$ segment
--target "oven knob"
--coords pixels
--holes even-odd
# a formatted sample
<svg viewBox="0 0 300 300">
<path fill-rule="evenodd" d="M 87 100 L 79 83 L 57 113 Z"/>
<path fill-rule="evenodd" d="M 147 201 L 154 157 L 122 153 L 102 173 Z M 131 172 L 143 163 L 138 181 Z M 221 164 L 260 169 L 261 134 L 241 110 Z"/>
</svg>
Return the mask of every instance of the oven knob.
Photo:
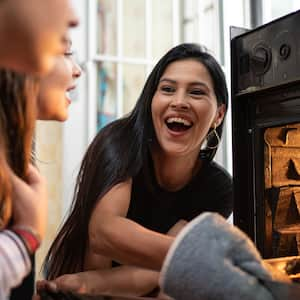
<svg viewBox="0 0 300 300">
<path fill-rule="evenodd" d="M 280 47 L 279 52 L 280 58 L 284 60 L 285 60 L 289 57 L 291 52 L 291 48 L 290 46 L 286 44 L 282 44 Z"/>
<path fill-rule="evenodd" d="M 266 46 L 262 44 L 258 44 L 253 50 L 253 55 L 251 59 L 253 70 L 256 75 L 262 75 L 268 71 L 270 67 L 272 58 L 272 54 L 270 49 Z"/>
</svg>

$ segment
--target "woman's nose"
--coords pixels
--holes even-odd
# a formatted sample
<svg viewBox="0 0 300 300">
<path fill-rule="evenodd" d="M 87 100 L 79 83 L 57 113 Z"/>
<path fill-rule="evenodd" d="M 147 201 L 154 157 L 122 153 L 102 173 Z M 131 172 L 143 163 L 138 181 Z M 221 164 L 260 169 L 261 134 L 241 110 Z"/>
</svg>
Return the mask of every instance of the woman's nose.
<svg viewBox="0 0 300 300">
<path fill-rule="evenodd" d="M 176 94 L 170 105 L 171 108 L 176 109 L 186 110 L 189 109 L 190 106 L 187 100 L 183 95 L 177 95 L 176 97 Z"/>
<path fill-rule="evenodd" d="M 70 3 L 68 9 L 69 9 L 68 14 L 69 12 L 68 17 L 68 27 L 74 27 L 78 26 L 79 22 L 79 19 L 72 5 Z"/>
<path fill-rule="evenodd" d="M 81 76 L 82 72 L 82 70 L 80 66 L 75 62 L 73 62 L 73 77 L 75 78 L 79 78 Z"/>
</svg>

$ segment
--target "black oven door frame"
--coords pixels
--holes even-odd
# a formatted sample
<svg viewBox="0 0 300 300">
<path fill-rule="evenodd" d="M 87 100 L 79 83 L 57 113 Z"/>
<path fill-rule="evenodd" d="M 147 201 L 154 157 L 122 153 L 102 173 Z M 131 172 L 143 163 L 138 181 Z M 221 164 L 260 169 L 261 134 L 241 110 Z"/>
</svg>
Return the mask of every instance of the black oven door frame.
<svg viewBox="0 0 300 300">
<path fill-rule="evenodd" d="M 257 246 L 263 257 L 268 257 L 266 246 L 266 211 L 264 201 L 265 194 L 264 179 L 264 156 L 263 135 L 266 128 L 300 122 L 300 44 L 290 37 L 297 34 L 300 42 L 300 31 L 295 24 L 300 28 L 300 13 L 299 11 L 251 31 L 247 31 L 239 28 L 231 28 L 231 89 L 233 164 L 234 202 L 234 224 L 247 233 Z M 296 70 L 290 71 L 293 64 Z M 280 52 L 284 48 L 287 52 Z"/>
</svg>

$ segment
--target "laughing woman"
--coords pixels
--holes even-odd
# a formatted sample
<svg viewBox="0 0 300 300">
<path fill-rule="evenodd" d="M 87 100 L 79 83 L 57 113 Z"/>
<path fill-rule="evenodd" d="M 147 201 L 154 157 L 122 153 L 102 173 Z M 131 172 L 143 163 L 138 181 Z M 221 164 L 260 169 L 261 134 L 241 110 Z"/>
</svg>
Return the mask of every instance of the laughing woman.
<svg viewBox="0 0 300 300">
<path fill-rule="evenodd" d="M 5 70 L 0 70 L 0 85 L 1 89 L 0 98 L 0 111 L 2 112 L 0 118 L 0 127 L 4 126 L 3 132 L 7 134 L 6 143 L 9 150 L 7 159 L 13 171 L 23 179 L 28 168 L 28 164 L 32 155 L 32 141 L 36 118 L 63 121 L 67 118 L 70 100 L 66 93 L 75 87 L 75 81 L 80 75 L 81 71 L 79 67 L 72 59 L 71 42 L 65 38 L 64 43 L 65 50 L 63 54 L 56 57 L 53 69 L 45 76 L 41 79 L 37 80 L 27 75 L 23 75 L 13 72 Z M 11 300 L 18 299 L 31 299 L 34 289 L 34 269 L 20 286 L 11 292 Z M 38 203 L 35 204 L 39 218 L 44 222 L 46 211 L 39 209 Z M 27 223 L 34 223 L 30 218 L 30 213 Z"/>
<path fill-rule="evenodd" d="M 233 206 L 232 195 L 232 183 L 230 175 L 213 160 L 219 144 L 228 102 L 228 94 L 224 75 L 218 63 L 207 51 L 195 44 L 182 44 L 170 50 L 155 66 L 148 79 L 133 111 L 128 115 L 111 123 L 101 130 L 87 150 L 80 169 L 71 211 L 50 249 L 46 259 L 46 267 L 47 279 L 51 280 L 61 276 L 56 282 L 59 288 L 91 293 L 138 295 L 146 294 L 157 286 L 158 274 L 165 256 L 176 235 L 186 223 L 205 211 L 217 212 L 227 218 L 231 214 Z M 60 275 L 83 272 L 78 274 L 62 276 Z"/>
<path fill-rule="evenodd" d="M 67 36 L 64 40 L 65 48 L 64 54 L 57 57 L 52 71 L 40 80 L 40 85 L 37 103 L 37 119 L 42 120 L 52 120 L 62 122 L 68 120 L 68 109 L 71 103 L 70 92 L 71 91 L 76 88 L 76 81 L 81 75 L 81 67 L 74 61 L 71 41 Z"/>
</svg>

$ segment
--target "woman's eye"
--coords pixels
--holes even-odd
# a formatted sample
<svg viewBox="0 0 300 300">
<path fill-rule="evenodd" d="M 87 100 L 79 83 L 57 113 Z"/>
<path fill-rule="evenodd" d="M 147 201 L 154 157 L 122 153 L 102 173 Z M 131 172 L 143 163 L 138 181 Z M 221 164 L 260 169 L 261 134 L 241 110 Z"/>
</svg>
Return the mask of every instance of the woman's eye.
<svg viewBox="0 0 300 300">
<path fill-rule="evenodd" d="M 205 92 L 202 90 L 193 90 L 189 92 L 191 93 L 190 94 L 197 96 L 205 95 Z"/>
<path fill-rule="evenodd" d="M 175 91 L 175 88 L 168 86 L 162 86 L 161 89 L 162 92 L 167 93 L 171 93 Z"/>
</svg>

